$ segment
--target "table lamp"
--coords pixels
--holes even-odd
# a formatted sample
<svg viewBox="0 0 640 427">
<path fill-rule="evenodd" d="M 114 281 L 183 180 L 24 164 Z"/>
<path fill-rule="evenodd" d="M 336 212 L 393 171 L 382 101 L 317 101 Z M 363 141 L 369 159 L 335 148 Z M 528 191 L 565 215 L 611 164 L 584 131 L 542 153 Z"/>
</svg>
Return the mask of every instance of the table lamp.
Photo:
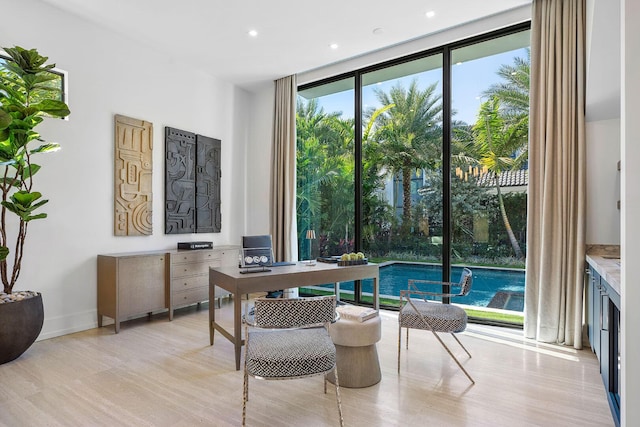
<svg viewBox="0 0 640 427">
<path fill-rule="evenodd" d="M 316 239 L 316 235 L 315 230 L 308 229 L 306 233 L 306 238 L 309 242 L 309 258 L 310 260 L 313 259 L 312 254 L 312 240 L 315 239 Z"/>
</svg>

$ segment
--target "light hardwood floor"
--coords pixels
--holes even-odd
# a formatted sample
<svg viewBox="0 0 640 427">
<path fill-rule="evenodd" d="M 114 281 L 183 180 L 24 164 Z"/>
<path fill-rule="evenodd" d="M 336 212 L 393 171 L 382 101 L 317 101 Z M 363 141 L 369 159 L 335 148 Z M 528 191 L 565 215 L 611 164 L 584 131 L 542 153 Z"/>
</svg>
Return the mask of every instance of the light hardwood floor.
<svg viewBox="0 0 640 427">
<path fill-rule="evenodd" d="M 236 426 L 241 424 L 242 394 L 242 371 L 235 371 L 233 346 L 217 333 L 214 345 L 209 347 L 206 306 L 199 310 L 193 307 L 177 311 L 171 323 L 166 314 L 124 322 L 119 334 L 114 334 L 112 325 L 35 343 L 20 359 L 0 366 L 0 426 Z M 523 339 L 519 330 L 472 325 L 460 337 L 474 357 L 469 360 L 449 335 L 444 338 L 477 382 L 473 386 L 431 335 L 422 331 L 412 331 L 409 351 L 402 351 L 401 374 L 397 375 L 397 312 L 382 312 L 383 336 L 378 348 L 383 378 L 378 385 L 361 389 L 341 388 L 345 426 L 613 426 L 595 355 L 590 351 L 536 343 Z M 324 395 L 321 377 L 287 381 L 251 381 L 247 426 L 326 426 L 339 424 L 334 392 L 330 383 Z M 226 300 L 216 314 L 231 326 L 231 304 Z"/>
</svg>

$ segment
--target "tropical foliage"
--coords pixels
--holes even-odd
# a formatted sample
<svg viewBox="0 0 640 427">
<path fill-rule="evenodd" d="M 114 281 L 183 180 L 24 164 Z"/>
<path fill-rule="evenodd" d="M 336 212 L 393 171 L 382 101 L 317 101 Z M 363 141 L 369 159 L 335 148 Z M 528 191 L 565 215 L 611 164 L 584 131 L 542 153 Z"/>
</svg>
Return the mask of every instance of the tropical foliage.
<svg viewBox="0 0 640 427">
<path fill-rule="evenodd" d="M 0 166 L 3 166 L 0 188 L 2 199 L 0 213 L 0 275 L 5 293 L 10 294 L 20 274 L 28 228 L 30 221 L 46 218 L 47 214 L 38 210 L 49 201 L 42 198 L 42 194 L 35 190 L 33 177 L 40 170 L 40 166 L 33 162 L 33 155 L 59 150 L 58 143 L 45 142 L 35 128 L 44 120 L 43 116 L 64 117 L 70 113 L 68 107 L 60 98 L 60 88 L 53 81 L 60 78 L 51 72 L 53 64 L 46 65 L 47 57 L 41 56 L 35 49 L 27 50 L 18 46 L 3 49 L 12 59 L 0 63 Z M 17 216 L 15 236 L 10 235 L 9 225 L 14 223 L 8 219 L 9 213 Z M 13 249 L 13 260 L 12 265 L 7 264 L 11 242 Z M 32 143 L 41 144 L 33 148 Z"/>
<path fill-rule="evenodd" d="M 443 235 L 442 102 L 437 83 L 421 88 L 416 79 L 405 86 L 398 82 L 386 92 L 380 89 L 373 91 L 380 107 L 366 109 L 362 122 L 362 214 L 362 247 L 370 256 L 385 257 L 402 254 L 408 259 L 441 260 L 441 240 Z M 452 127 L 450 186 L 452 219 L 452 255 L 459 259 L 512 257 L 521 260 L 524 255 L 522 247 L 526 233 L 526 193 L 505 193 L 498 183 L 500 175 L 527 165 L 529 59 L 527 55 L 499 68 L 500 83 L 490 86 L 483 94 L 485 100 L 479 107 L 475 122 L 471 124 L 453 120 Z M 306 253 L 304 234 L 307 229 L 319 230 L 320 255 L 340 254 L 353 248 L 355 172 L 354 119 L 344 119 L 340 111 L 328 113 L 318 106 L 317 99 L 304 100 L 299 97 L 297 123 L 298 167 L 298 226 L 301 253 Z M 468 169 L 476 172 L 462 175 L 455 172 Z M 398 184 L 398 197 L 394 196 L 394 183 Z M 478 239 L 478 229 L 488 236 Z"/>
</svg>

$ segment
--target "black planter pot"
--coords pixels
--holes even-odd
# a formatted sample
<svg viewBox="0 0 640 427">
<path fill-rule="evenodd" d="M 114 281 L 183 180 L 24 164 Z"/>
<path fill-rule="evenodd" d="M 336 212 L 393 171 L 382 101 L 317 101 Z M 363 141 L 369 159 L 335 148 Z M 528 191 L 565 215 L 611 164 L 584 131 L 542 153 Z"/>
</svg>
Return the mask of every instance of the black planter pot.
<svg viewBox="0 0 640 427">
<path fill-rule="evenodd" d="M 25 352 L 36 340 L 43 326 L 44 317 L 42 297 L 39 293 L 37 296 L 14 302 L 0 304 L 0 365 L 9 362 L 17 358 Z"/>
</svg>

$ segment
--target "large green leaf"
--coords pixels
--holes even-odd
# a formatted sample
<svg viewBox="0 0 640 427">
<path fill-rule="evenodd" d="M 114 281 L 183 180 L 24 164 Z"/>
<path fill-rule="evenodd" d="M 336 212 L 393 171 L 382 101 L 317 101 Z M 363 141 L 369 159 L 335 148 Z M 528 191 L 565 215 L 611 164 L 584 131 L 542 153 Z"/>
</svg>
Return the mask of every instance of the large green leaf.
<svg viewBox="0 0 640 427">
<path fill-rule="evenodd" d="M 16 46 L 12 48 L 7 47 L 3 48 L 8 55 L 13 59 L 14 63 L 8 62 L 5 65 L 6 68 L 12 68 L 11 65 L 15 65 L 19 70 L 18 74 L 22 75 L 27 74 L 34 74 L 40 71 L 44 71 L 52 68 L 56 65 L 51 64 L 43 66 L 48 59 L 48 57 L 41 56 L 36 49 L 25 49 L 19 46 Z"/>
<path fill-rule="evenodd" d="M 1 204 L 9 211 L 15 214 L 23 220 L 27 222 L 36 219 L 46 218 L 46 213 L 41 213 L 36 215 L 32 215 L 34 210 L 48 202 L 48 200 L 43 200 L 31 206 L 32 201 L 40 197 L 40 193 L 37 193 L 37 197 L 33 198 L 31 197 L 36 193 L 30 193 L 23 191 L 15 192 L 11 197 L 12 201 L 2 201 Z M 19 193 L 19 198 L 14 196 Z M 23 198 L 23 201 L 18 199 Z"/>
<path fill-rule="evenodd" d="M 12 122 L 12 118 L 9 113 L 8 113 L 2 109 L 0 111 L 0 130 L 6 129 L 11 123 Z M 2 139 L 0 139 L 0 140 L 4 140 Z"/>
<path fill-rule="evenodd" d="M 60 145 L 57 143 L 50 142 L 37 147 L 37 148 L 30 151 L 31 154 L 38 153 L 52 152 L 57 151 L 60 149 Z"/>
<path fill-rule="evenodd" d="M 47 214 L 45 213 L 40 213 L 40 214 L 29 216 L 25 219 L 25 222 L 30 222 L 28 221 L 39 219 L 43 219 L 47 218 Z"/>
<path fill-rule="evenodd" d="M 13 202 L 20 205 L 24 207 L 29 207 L 36 200 L 40 198 L 43 195 L 39 192 L 18 191 L 12 194 L 11 198 Z"/>
<path fill-rule="evenodd" d="M 29 178 L 36 174 L 40 169 L 41 168 L 39 165 L 31 163 L 27 166 L 29 167 L 25 167 L 22 172 L 22 180 L 25 181 Z"/>
<path fill-rule="evenodd" d="M 40 73 L 36 74 L 25 75 L 22 80 L 26 83 L 27 87 L 33 87 L 41 83 L 50 81 L 58 79 L 58 75 L 51 73 Z"/>
<path fill-rule="evenodd" d="M 36 108 L 43 112 L 55 117 L 64 117 L 70 114 L 70 111 L 68 107 L 65 103 L 61 101 L 48 99 L 31 105 L 31 107 Z"/>
</svg>

